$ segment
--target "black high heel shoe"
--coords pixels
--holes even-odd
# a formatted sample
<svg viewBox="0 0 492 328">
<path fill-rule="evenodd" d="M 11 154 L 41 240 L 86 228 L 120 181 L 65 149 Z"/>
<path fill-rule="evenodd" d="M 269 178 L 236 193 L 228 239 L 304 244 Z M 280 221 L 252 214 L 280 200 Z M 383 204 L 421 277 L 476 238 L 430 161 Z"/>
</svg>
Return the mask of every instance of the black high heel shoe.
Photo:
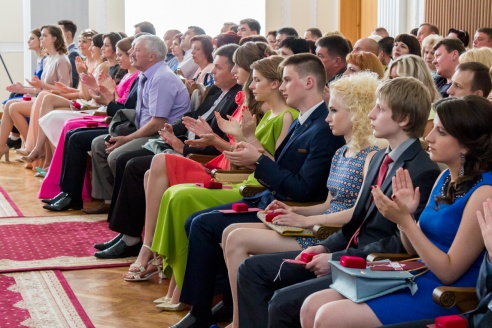
<svg viewBox="0 0 492 328">
<path fill-rule="evenodd" d="M 68 193 L 64 192 L 61 192 L 53 198 L 49 199 L 42 199 L 41 201 L 44 203 L 49 204 L 53 204 L 60 200 L 60 199 L 64 198 L 68 196 Z"/>
<path fill-rule="evenodd" d="M 43 206 L 43 208 L 52 211 L 64 211 L 72 209 L 73 210 L 79 210 L 83 208 L 83 204 L 82 200 L 76 201 L 74 199 L 73 201 L 71 197 L 67 196 L 63 198 L 62 198 L 53 204 L 48 204 Z"/>
</svg>

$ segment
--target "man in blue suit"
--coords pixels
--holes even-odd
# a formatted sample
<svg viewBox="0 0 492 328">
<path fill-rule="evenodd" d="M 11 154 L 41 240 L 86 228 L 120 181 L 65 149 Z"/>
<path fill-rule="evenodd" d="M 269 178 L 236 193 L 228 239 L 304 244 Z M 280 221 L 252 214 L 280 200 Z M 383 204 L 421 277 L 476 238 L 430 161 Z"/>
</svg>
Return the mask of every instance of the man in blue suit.
<svg viewBox="0 0 492 328">
<path fill-rule="evenodd" d="M 79 50 L 76 46 L 73 40 L 76 33 L 77 27 L 73 21 L 69 20 L 61 20 L 57 22 L 64 34 L 66 41 L 68 50 L 68 54 L 69 58 L 72 68 L 72 87 L 77 88 L 79 81 L 79 77 L 78 73 L 76 69 L 75 60 L 77 56 L 81 57 L 82 56 Z"/>
<path fill-rule="evenodd" d="M 328 112 L 322 97 L 326 79 L 325 71 L 321 60 L 311 54 L 299 54 L 287 58 L 282 62 L 283 74 L 283 82 L 280 88 L 289 106 L 299 109 L 300 117 L 292 123 L 288 135 L 275 152 L 275 161 L 264 155 L 257 149 L 248 143 L 240 142 L 235 152 L 225 152 L 230 161 L 236 165 L 254 168 L 257 180 L 267 188 L 263 193 L 241 200 L 250 207 L 264 208 L 273 200 L 305 202 L 325 200 L 327 195 L 326 182 L 329 172 L 331 160 L 336 150 L 344 144 L 343 138 L 333 136 L 329 127 L 324 121 Z M 220 244 L 223 230 L 230 224 L 245 222 L 259 222 L 255 213 L 224 214 L 215 210 L 231 209 L 231 203 L 195 213 L 189 218 L 185 226 L 189 239 L 188 256 L 185 277 L 180 301 L 192 305 L 191 311 L 178 323 L 172 327 L 207 327 L 213 322 L 211 310 L 213 295 L 216 290 L 224 295 L 224 307 L 232 304 L 226 266 Z"/>
</svg>

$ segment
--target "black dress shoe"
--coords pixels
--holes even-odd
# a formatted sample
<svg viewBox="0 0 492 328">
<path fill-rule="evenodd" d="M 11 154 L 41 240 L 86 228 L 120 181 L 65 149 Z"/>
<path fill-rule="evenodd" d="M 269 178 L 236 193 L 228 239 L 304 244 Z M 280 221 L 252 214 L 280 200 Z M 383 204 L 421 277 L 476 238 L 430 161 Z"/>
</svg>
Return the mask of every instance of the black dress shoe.
<svg viewBox="0 0 492 328">
<path fill-rule="evenodd" d="M 121 233 L 109 241 L 102 243 L 97 243 L 93 245 L 93 247 L 99 250 L 105 250 L 111 247 L 117 243 L 122 238 L 123 234 Z"/>
<path fill-rule="evenodd" d="M 134 256 L 138 256 L 138 255 L 143 244 L 141 241 L 135 245 L 131 246 L 127 246 L 124 241 L 120 239 L 112 246 L 105 250 L 94 253 L 95 257 L 103 259 L 111 259 L 129 257 Z"/>
<path fill-rule="evenodd" d="M 60 199 L 64 198 L 68 196 L 68 193 L 64 192 L 61 192 L 53 198 L 49 199 L 42 199 L 41 201 L 44 203 L 49 204 L 53 204 L 60 200 Z"/>
<path fill-rule="evenodd" d="M 185 316 L 179 322 L 169 328 L 207 328 L 211 326 L 212 322 L 210 319 L 200 318 L 197 317 L 190 312 Z"/>
<path fill-rule="evenodd" d="M 73 200 L 69 196 L 65 196 L 67 197 L 62 198 L 55 203 L 53 204 L 48 204 L 43 206 L 43 208 L 52 211 L 64 211 L 72 209 L 75 210 L 79 210 L 83 208 L 83 204 L 82 200 L 77 201 Z"/>
<path fill-rule="evenodd" d="M 12 148 L 16 149 L 20 149 L 22 145 L 22 140 L 20 138 L 16 140 L 13 140 L 9 137 L 6 144 L 10 149 Z"/>
<path fill-rule="evenodd" d="M 224 303 L 225 302 L 221 301 L 218 303 L 212 309 L 212 317 L 214 322 L 232 322 L 233 316 L 233 306 L 228 304 L 224 304 Z"/>
</svg>

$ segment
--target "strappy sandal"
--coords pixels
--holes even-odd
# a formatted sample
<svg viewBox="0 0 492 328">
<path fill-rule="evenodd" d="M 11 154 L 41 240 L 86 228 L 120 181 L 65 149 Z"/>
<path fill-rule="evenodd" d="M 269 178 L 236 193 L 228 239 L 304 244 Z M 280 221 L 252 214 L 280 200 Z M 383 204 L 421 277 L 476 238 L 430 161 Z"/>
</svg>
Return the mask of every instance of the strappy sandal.
<svg viewBox="0 0 492 328">
<path fill-rule="evenodd" d="M 156 274 L 160 275 L 159 276 L 159 284 L 162 280 L 163 275 L 162 266 L 162 258 L 156 255 L 153 251 L 153 259 L 149 260 L 146 266 L 136 263 L 131 264 L 128 273 L 124 275 L 124 281 L 135 282 L 146 281 Z M 150 250 L 152 249 L 147 245 L 143 244 L 142 246 Z M 149 267 L 154 266 L 156 270 L 149 271 Z"/>
</svg>

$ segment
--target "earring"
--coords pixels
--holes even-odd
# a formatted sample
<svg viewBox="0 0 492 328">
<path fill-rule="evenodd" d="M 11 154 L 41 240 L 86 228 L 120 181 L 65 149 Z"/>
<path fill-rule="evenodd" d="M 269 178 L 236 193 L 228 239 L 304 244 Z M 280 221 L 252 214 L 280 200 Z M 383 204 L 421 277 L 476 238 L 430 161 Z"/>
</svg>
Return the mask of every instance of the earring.
<svg viewBox="0 0 492 328">
<path fill-rule="evenodd" d="M 460 155 L 460 168 L 458 173 L 458 177 L 460 177 L 464 176 L 464 168 L 465 160 L 465 156 L 462 152 Z"/>
</svg>

